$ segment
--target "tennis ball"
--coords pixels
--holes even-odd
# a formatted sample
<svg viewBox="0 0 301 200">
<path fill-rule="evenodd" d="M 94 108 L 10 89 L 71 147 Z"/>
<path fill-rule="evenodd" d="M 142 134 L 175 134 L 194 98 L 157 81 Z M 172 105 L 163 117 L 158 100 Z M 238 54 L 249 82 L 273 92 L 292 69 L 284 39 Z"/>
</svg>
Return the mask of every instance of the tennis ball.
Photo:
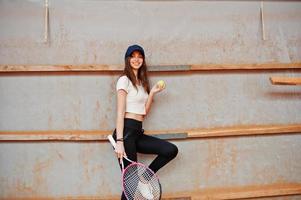
<svg viewBox="0 0 301 200">
<path fill-rule="evenodd" d="M 157 82 L 157 85 L 162 89 L 164 89 L 166 85 L 164 81 L 162 80 L 161 80 Z"/>
</svg>

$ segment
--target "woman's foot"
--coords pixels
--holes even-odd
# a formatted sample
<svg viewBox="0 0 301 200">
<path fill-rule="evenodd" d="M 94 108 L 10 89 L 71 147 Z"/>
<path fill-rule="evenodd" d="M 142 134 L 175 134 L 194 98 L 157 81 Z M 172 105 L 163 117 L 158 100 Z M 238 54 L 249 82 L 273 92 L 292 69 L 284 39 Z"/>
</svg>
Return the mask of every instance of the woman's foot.
<svg viewBox="0 0 301 200">
<path fill-rule="evenodd" d="M 154 198 L 154 195 L 152 193 L 152 188 L 150 184 L 149 183 L 145 183 L 141 181 L 139 181 L 138 184 L 137 189 L 143 197 L 150 200 Z"/>
</svg>

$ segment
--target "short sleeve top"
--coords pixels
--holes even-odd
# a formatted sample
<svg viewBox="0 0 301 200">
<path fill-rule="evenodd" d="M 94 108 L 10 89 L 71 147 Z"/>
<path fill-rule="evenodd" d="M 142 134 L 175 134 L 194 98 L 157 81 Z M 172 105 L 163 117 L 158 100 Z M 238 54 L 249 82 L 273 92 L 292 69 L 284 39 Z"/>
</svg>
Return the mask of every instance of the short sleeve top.
<svg viewBox="0 0 301 200">
<path fill-rule="evenodd" d="M 128 77 L 124 75 L 119 78 L 116 85 L 116 89 L 117 91 L 121 89 L 127 92 L 126 105 L 125 113 L 126 112 L 138 114 L 145 115 L 146 113 L 145 105 L 148 98 L 148 94 L 145 90 L 143 86 L 139 85 L 137 85 L 137 89 L 133 86 L 132 82 L 128 79 Z"/>
</svg>

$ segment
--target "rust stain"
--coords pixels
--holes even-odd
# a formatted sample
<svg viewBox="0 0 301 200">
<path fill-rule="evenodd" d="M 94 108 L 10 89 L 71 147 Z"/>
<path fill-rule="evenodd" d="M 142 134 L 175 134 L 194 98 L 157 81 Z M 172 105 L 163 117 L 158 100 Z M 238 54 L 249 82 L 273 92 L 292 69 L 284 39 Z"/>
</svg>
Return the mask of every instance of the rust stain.
<svg viewBox="0 0 301 200">
<path fill-rule="evenodd" d="M 257 166 L 255 167 L 257 168 L 253 169 L 254 173 L 254 182 L 261 180 L 260 182 L 265 182 L 274 183 L 277 178 L 278 174 L 276 168 L 275 170 L 275 166 L 264 166 L 260 165 L 262 166 Z"/>
<path fill-rule="evenodd" d="M 72 101 L 72 111 L 73 109 L 72 115 L 70 114 L 63 114 L 63 120 L 64 124 L 67 128 L 74 129 L 79 129 L 80 127 L 81 122 L 80 119 L 81 114 L 80 112 L 81 104 L 81 100 L 77 100 L 79 101 Z M 69 94 L 71 97 L 70 91 L 66 94 Z"/>
<path fill-rule="evenodd" d="M 63 160 L 64 158 L 64 156 L 57 150 L 55 150 L 60 159 Z"/>
<path fill-rule="evenodd" d="M 48 129 L 52 129 L 53 125 L 53 122 L 52 115 L 50 112 L 48 115 Z"/>
<path fill-rule="evenodd" d="M 237 167 L 237 151 L 236 146 L 231 146 L 230 158 L 231 160 L 231 173 L 232 175 L 236 173 Z"/>
<path fill-rule="evenodd" d="M 83 179 L 81 180 L 83 180 L 79 186 L 79 189 L 85 185 L 88 183 L 86 182 L 90 182 L 91 178 L 91 176 L 93 176 L 92 170 L 89 168 L 91 168 L 90 161 L 94 158 L 90 157 L 93 155 L 94 149 L 93 147 L 87 144 L 81 152 L 79 156 L 80 163 L 82 163 L 82 166 L 84 170 Z"/>
<path fill-rule="evenodd" d="M 96 124 L 98 124 L 98 128 L 101 128 L 100 117 L 101 109 L 101 105 L 99 100 L 97 100 L 95 105 L 95 109 L 92 110 L 94 110 L 93 115 L 93 122 Z"/>
<path fill-rule="evenodd" d="M 108 121 L 107 120 L 108 116 L 107 118 L 107 113 L 104 114 L 104 119 L 100 121 L 100 128 L 102 129 L 106 129 L 108 126 Z"/>
<path fill-rule="evenodd" d="M 104 119 L 101 121 L 100 126 L 101 129 L 108 129 L 111 119 L 109 117 L 112 112 L 112 107 L 116 107 L 115 103 L 114 105 L 113 102 L 113 98 L 116 97 L 115 88 L 115 81 L 116 81 L 115 77 L 112 76 L 111 79 L 111 83 L 109 89 L 108 98 L 108 102 L 112 105 L 107 106 L 104 114 Z"/>
<path fill-rule="evenodd" d="M 48 191 L 47 188 L 46 180 L 45 175 L 49 174 L 48 173 L 48 170 L 53 162 L 53 159 L 51 158 L 46 159 L 48 160 L 40 161 L 38 160 L 35 164 L 33 168 L 34 175 L 33 180 L 33 187 L 35 190 L 36 193 L 38 190 L 39 194 L 41 191 L 46 192 Z"/>
<path fill-rule="evenodd" d="M 26 186 L 26 182 L 27 181 L 18 179 L 16 182 L 15 187 L 14 187 L 16 191 L 15 190 L 15 194 L 17 191 L 17 194 L 31 194 L 35 193 L 34 189 L 31 187 L 27 185 Z"/>
<path fill-rule="evenodd" d="M 104 169 L 104 167 L 103 166 L 99 164 L 100 165 L 97 165 L 93 166 L 91 170 L 92 174 L 94 174 L 98 172 L 102 172 Z"/>
<path fill-rule="evenodd" d="M 206 177 L 205 178 L 208 183 L 209 181 L 209 179 L 212 174 L 212 172 L 226 161 L 224 150 L 224 139 L 217 139 L 219 140 L 212 141 L 208 141 L 209 145 L 208 149 L 209 149 L 208 153 L 206 169 L 205 170 Z"/>
<path fill-rule="evenodd" d="M 88 49 L 90 49 L 86 52 L 85 56 L 87 59 L 87 61 L 88 63 L 97 63 L 97 57 L 98 47 L 99 41 L 94 40 L 90 40 L 88 43 Z M 89 62 L 89 58 L 92 60 Z M 91 59 L 90 57 L 91 56 Z"/>
<path fill-rule="evenodd" d="M 40 171 L 46 168 L 50 168 L 48 167 L 52 164 L 52 160 L 50 159 L 48 159 L 44 161 L 38 161 L 35 165 L 33 170 L 36 172 Z"/>
<path fill-rule="evenodd" d="M 64 21 L 63 20 L 65 19 L 60 19 L 59 24 L 59 30 L 56 36 L 57 40 L 57 44 L 59 48 L 59 49 L 63 49 L 70 44 L 71 40 L 70 42 L 70 36 L 69 31 L 68 33 L 64 25 Z"/>
<path fill-rule="evenodd" d="M 97 55 L 98 54 L 94 53 L 94 57 L 93 62 L 96 63 L 97 63 Z"/>
<path fill-rule="evenodd" d="M 81 105 L 82 103 L 80 99 L 73 105 L 74 107 L 74 114 L 72 115 L 73 117 L 73 121 L 72 125 L 74 125 L 74 127 L 79 128 L 80 128 L 80 123 L 81 123 L 80 119 L 81 113 L 80 114 L 81 109 Z"/>
<path fill-rule="evenodd" d="M 99 112 L 100 112 L 100 104 L 99 100 L 97 100 L 96 105 L 96 111 Z"/>
<path fill-rule="evenodd" d="M 105 113 L 101 112 L 101 105 L 100 100 L 97 100 L 96 103 L 93 115 L 93 122 L 94 120 L 95 124 L 98 124 L 98 128 L 104 130 L 102 129 L 107 129 L 108 125 L 108 119 L 107 121 L 108 116 L 107 111 Z M 104 116 L 104 120 L 103 118 Z"/>
</svg>

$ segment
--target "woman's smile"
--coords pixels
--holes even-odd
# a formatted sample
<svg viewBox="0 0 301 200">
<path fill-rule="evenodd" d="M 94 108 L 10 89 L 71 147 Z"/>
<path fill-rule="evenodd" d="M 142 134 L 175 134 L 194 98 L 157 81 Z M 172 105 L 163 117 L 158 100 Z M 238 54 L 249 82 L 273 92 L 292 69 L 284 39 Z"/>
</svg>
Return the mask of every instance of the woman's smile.
<svg viewBox="0 0 301 200">
<path fill-rule="evenodd" d="M 139 51 L 134 51 L 132 55 L 130 60 L 130 64 L 134 69 L 138 69 L 142 66 L 143 62 L 143 57 Z"/>
</svg>

